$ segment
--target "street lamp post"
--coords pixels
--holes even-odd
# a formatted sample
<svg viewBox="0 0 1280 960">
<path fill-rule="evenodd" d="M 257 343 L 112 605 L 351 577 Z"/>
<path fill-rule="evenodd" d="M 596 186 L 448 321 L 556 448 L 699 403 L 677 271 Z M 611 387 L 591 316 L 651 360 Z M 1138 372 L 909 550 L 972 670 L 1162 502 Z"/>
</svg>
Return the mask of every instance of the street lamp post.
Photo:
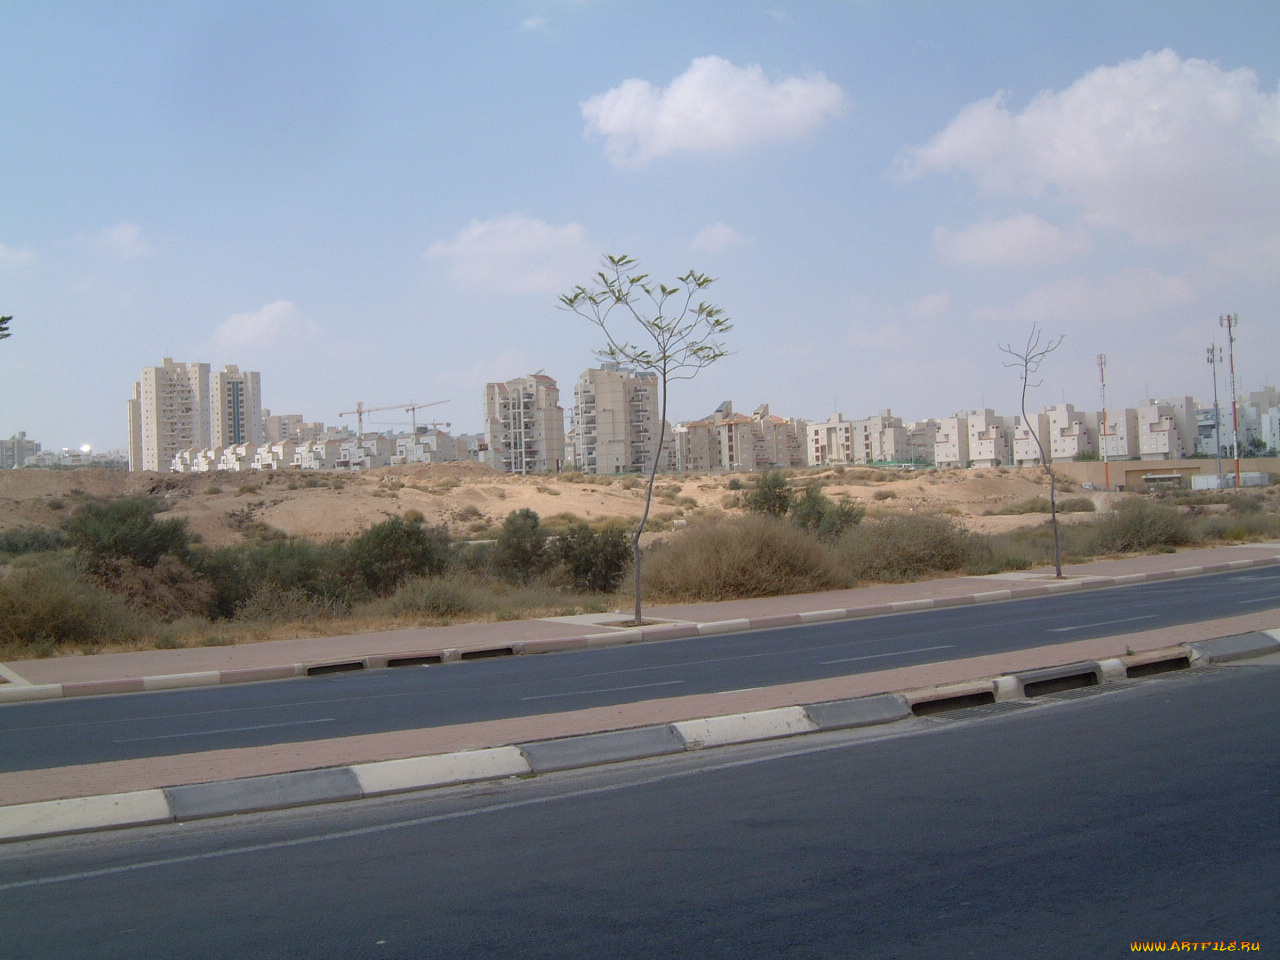
<svg viewBox="0 0 1280 960">
<path fill-rule="evenodd" d="M 1220 315 L 1220 325 L 1227 330 L 1228 338 L 1229 373 L 1233 421 L 1232 441 L 1235 464 L 1235 486 L 1237 490 L 1241 487 L 1241 473 L 1236 380 L 1234 365 L 1234 329 L 1238 324 L 1238 315 Z"/>
<path fill-rule="evenodd" d="M 1211 366 L 1213 378 L 1214 412 L 1215 419 L 1214 423 L 1217 464 L 1217 487 L 1221 490 L 1223 478 L 1222 465 L 1220 410 L 1218 392 L 1218 383 L 1216 375 L 1216 365 L 1221 362 L 1221 349 L 1212 344 L 1207 350 L 1207 361 Z"/>
</svg>

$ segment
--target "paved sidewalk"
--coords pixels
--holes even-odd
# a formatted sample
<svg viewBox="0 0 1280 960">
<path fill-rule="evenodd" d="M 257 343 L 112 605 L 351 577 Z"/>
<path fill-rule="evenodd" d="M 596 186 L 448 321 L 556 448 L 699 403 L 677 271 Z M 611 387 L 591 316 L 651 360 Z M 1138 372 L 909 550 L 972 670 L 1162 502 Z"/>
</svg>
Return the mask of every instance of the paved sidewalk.
<svg viewBox="0 0 1280 960">
<path fill-rule="evenodd" d="M 1273 609 L 1225 620 L 812 682 L 513 719 L 310 742 L 0 774 L 0 840 L 354 798 L 405 789 L 562 768 L 544 758 L 566 749 L 595 762 L 902 718 L 917 701 L 980 693 L 1000 700 L 1022 695 L 1023 684 L 1047 670 L 1114 679 L 1149 662 L 1242 655 L 1234 646 L 1191 648 L 1221 638 L 1252 637 L 1238 648 L 1248 655 L 1271 650 L 1280 638 L 1280 611 Z M 752 600 L 646 608 L 646 615 L 661 623 L 640 629 L 615 626 L 626 614 L 404 630 L 343 637 L 308 638 L 237 646 L 60 658 L 0 663 L 0 710 L 9 701 L 302 676 L 332 667 L 372 669 L 396 662 L 449 661 L 497 651 L 524 654 L 883 614 L 1089 589 L 1280 563 L 1280 541 L 1071 565 L 1062 581 L 1041 570 Z"/>
</svg>

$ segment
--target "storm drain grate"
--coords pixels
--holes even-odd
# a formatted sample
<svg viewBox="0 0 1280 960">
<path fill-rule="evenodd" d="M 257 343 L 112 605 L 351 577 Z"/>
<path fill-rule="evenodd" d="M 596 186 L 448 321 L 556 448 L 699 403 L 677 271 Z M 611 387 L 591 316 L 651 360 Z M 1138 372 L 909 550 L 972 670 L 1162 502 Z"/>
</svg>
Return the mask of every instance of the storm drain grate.
<svg viewBox="0 0 1280 960">
<path fill-rule="evenodd" d="M 912 704 L 912 713 L 916 716 L 926 716 L 985 705 L 994 704 L 995 700 L 993 692 L 988 691 L 976 693 L 921 701 Z"/>
<path fill-rule="evenodd" d="M 359 671 L 365 669 L 364 661 L 348 661 L 343 662 L 310 666 L 306 668 L 306 676 L 315 676 L 345 672 Z"/>
<path fill-rule="evenodd" d="M 474 660 L 510 656 L 514 654 L 514 650 L 510 647 L 502 647 L 498 648 L 494 648 L 465 651 L 460 654 L 460 660 Z"/>
<path fill-rule="evenodd" d="M 1011 700 L 963 707 L 950 708 L 925 714 L 917 714 L 933 721 L 946 722 L 962 721 L 1002 715 L 1034 707 L 1035 703 L 1024 701 L 1015 701 Z"/>
<path fill-rule="evenodd" d="M 429 665 L 439 664 L 443 661 L 441 655 L 437 654 L 431 654 L 427 655 L 419 655 L 388 658 L 387 665 L 390 668 Z"/>
<path fill-rule="evenodd" d="M 1156 661 L 1130 666 L 1126 668 L 1126 676 L 1132 679 L 1152 676 L 1190 668 L 1190 658 L 1185 656 Z"/>
</svg>

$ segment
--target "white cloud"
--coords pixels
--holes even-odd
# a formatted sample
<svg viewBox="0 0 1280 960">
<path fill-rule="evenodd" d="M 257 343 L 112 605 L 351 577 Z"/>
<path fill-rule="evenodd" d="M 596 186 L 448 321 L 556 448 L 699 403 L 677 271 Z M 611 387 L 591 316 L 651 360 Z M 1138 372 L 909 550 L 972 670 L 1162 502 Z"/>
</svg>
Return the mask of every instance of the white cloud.
<svg viewBox="0 0 1280 960">
<path fill-rule="evenodd" d="M 616 166 L 637 168 L 671 153 L 726 154 L 758 141 L 799 138 L 829 117 L 838 115 L 845 99 L 841 88 L 821 74 L 771 80 L 759 65 L 740 67 L 716 55 L 698 58 L 666 88 L 657 88 L 644 79 L 631 78 L 603 93 L 592 97 L 581 105 L 588 133 L 605 138 L 605 152 Z"/>
<path fill-rule="evenodd" d="M 89 243 L 100 252 L 121 259 L 133 259 L 153 253 L 153 246 L 144 238 L 141 228 L 135 223 L 123 221 L 113 226 L 104 228 L 88 236 Z"/>
<path fill-rule="evenodd" d="M 933 320 L 945 317 L 950 310 L 951 299 L 948 293 L 939 292 L 922 296 L 908 305 L 907 310 L 908 316 L 914 320 L 925 321 Z"/>
<path fill-rule="evenodd" d="M 522 20 L 520 26 L 523 31 L 539 33 L 551 33 L 547 18 L 540 16 L 531 16 Z"/>
<path fill-rule="evenodd" d="M 244 364 L 258 361 L 286 351 L 296 356 L 315 346 L 322 338 L 321 328 L 313 321 L 302 316 L 295 304 L 286 300 L 277 300 L 255 311 L 232 315 L 217 327 L 207 345 L 207 349 L 216 357 L 226 362 Z"/>
<path fill-rule="evenodd" d="M 1139 323 L 1160 319 L 1165 312 L 1190 302 L 1197 292 L 1193 284 L 1184 277 L 1165 275 L 1152 270 L 1130 268 L 1099 278 L 1074 278 L 1038 287 L 1009 307 L 989 308 L 975 312 L 979 319 L 993 321 L 1038 322 L 1050 330 L 1121 322 Z"/>
<path fill-rule="evenodd" d="M 36 262 L 36 253 L 30 249 L 10 247 L 4 244 L 0 244 L 0 267 L 17 269 L 29 267 Z"/>
<path fill-rule="evenodd" d="M 436 242 L 424 253 L 427 259 L 447 262 L 453 280 L 463 286 L 513 291 L 560 292 L 597 269 L 600 251 L 589 242 L 585 228 L 576 222 L 557 227 L 539 220 L 513 214 L 492 221 L 473 221 L 454 238 Z"/>
<path fill-rule="evenodd" d="M 939 256 L 944 262 L 983 265 L 1035 265 L 1060 263 L 1089 249 L 1089 237 L 1081 228 L 1067 232 L 1032 214 L 1020 214 L 998 221 L 975 224 L 962 231 L 953 231 L 940 227 L 935 232 L 935 245 Z"/>
<path fill-rule="evenodd" d="M 729 248 L 748 245 L 749 241 L 743 235 L 733 228 L 721 222 L 717 222 L 704 228 L 695 235 L 690 244 L 692 250 L 698 252 L 715 253 Z"/>
<path fill-rule="evenodd" d="M 1087 223 L 1126 233 L 1143 244 L 1202 242 L 1224 236 L 1273 236 L 1280 221 L 1280 94 L 1262 92 L 1257 75 L 1247 68 L 1228 71 L 1201 59 L 1185 59 L 1168 49 L 1114 66 L 1097 68 L 1061 92 L 1043 92 L 1018 113 L 1008 108 L 1002 94 L 969 105 L 930 142 L 906 155 L 902 167 L 907 177 L 958 169 L 970 174 L 983 191 L 1007 196 L 1058 197 L 1078 206 Z"/>
</svg>

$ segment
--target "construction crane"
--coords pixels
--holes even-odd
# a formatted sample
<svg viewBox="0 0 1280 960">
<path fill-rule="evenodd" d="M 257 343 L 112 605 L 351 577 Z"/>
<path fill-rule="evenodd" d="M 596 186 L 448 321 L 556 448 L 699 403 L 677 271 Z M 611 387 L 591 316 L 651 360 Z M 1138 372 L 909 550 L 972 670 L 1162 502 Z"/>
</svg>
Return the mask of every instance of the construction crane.
<svg viewBox="0 0 1280 960">
<path fill-rule="evenodd" d="M 358 425 L 357 430 L 358 438 L 362 438 L 364 433 L 363 428 L 363 417 L 365 413 L 370 413 L 391 410 L 402 410 L 413 415 L 415 435 L 416 433 L 416 410 L 449 402 L 445 400 L 424 404 L 416 404 L 411 401 L 407 404 L 395 404 L 369 407 L 358 401 L 354 409 L 340 412 L 338 416 L 356 415 Z"/>
</svg>

